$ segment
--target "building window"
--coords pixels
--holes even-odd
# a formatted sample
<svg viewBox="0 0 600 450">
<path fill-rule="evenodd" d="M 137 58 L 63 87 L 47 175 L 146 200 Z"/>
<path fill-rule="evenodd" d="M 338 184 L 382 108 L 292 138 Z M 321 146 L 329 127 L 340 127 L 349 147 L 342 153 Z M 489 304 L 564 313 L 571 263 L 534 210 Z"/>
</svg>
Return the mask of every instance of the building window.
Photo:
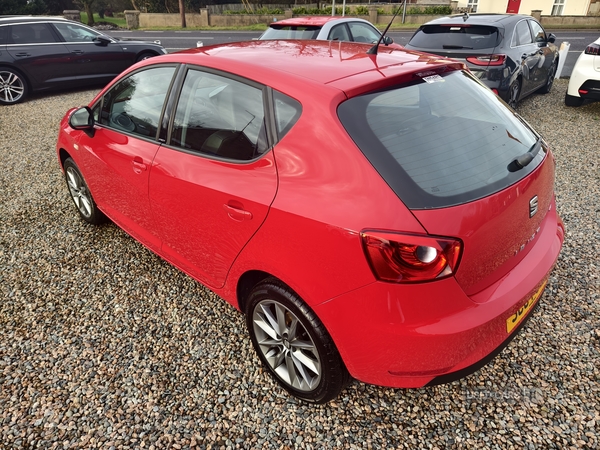
<svg viewBox="0 0 600 450">
<path fill-rule="evenodd" d="M 563 14 L 564 7 L 565 3 L 565 0 L 554 0 L 554 2 L 551 14 L 553 16 L 559 16 Z"/>
<path fill-rule="evenodd" d="M 478 8 L 478 0 L 468 0 L 467 5 L 468 8 L 471 13 L 476 13 Z"/>
</svg>

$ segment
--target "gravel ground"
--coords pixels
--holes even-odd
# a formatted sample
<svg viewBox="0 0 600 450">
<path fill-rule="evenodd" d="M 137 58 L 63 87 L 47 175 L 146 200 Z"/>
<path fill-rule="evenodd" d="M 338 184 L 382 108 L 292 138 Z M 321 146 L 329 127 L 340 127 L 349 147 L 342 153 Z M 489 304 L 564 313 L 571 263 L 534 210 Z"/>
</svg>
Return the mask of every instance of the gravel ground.
<svg viewBox="0 0 600 450">
<path fill-rule="evenodd" d="M 138 244 L 114 225 L 89 226 L 79 219 L 69 197 L 56 160 L 54 145 L 60 118 L 69 107 L 87 103 L 95 91 L 43 95 L 20 105 L 0 109 L 0 449 L 66 448 L 145 449 L 226 448 L 412 448 L 488 448 L 503 449 L 600 448 L 600 307 L 599 284 L 600 224 L 599 149 L 600 102 L 571 110 L 562 105 L 567 81 L 558 80 L 551 95 L 535 96 L 523 101 L 518 111 L 545 136 L 556 154 L 558 207 L 567 227 L 567 240 L 536 314 L 515 340 L 490 364 L 472 376 L 452 384 L 416 390 L 389 389 L 353 382 L 334 403 L 313 407 L 290 398 L 260 368 L 245 329 L 242 314 Z"/>
</svg>

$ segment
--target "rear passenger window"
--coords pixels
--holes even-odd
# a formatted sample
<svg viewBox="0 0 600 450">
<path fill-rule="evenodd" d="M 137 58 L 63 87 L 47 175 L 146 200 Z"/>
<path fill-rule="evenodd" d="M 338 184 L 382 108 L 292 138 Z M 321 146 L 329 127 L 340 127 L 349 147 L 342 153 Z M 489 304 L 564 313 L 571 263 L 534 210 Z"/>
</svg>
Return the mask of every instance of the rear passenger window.
<svg viewBox="0 0 600 450">
<path fill-rule="evenodd" d="M 288 96 L 277 91 L 274 91 L 275 112 L 277 131 L 279 140 L 282 139 L 298 120 L 301 114 L 302 110 L 301 104 L 297 101 Z"/>
<path fill-rule="evenodd" d="M 517 24 L 515 29 L 513 42 L 512 46 L 518 46 L 530 44 L 534 41 L 532 41 L 531 33 L 530 29 L 527 23 L 527 21 L 523 20 Z"/>
<path fill-rule="evenodd" d="M 157 134 L 158 126 L 167 92 L 168 92 L 176 67 L 156 67 L 135 73 L 116 84 L 104 97 L 98 123 L 125 132 L 154 139 Z"/>
<path fill-rule="evenodd" d="M 261 89 L 221 76 L 196 70 L 188 70 L 177 107 L 170 139 L 170 145 L 204 154 L 242 161 L 253 159 L 266 151 L 268 147 L 265 127 L 263 93 Z"/>
<path fill-rule="evenodd" d="M 57 42 L 48 24 L 42 23 L 30 23 L 26 24 L 13 25 L 11 28 L 11 36 L 13 44 L 53 43 Z"/>
</svg>

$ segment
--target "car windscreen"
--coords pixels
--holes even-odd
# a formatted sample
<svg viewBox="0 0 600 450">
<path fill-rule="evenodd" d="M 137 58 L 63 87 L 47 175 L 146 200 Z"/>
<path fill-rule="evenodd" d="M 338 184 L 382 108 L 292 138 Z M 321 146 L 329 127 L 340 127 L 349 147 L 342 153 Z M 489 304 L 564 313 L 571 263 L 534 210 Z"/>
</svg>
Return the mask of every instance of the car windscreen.
<svg viewBox="0 0 600 450">
<path fill-rule="evenodd" d="M 352 98 L 338 106 L 338 116 L 351 137 L 375 168 L 404 203 L 411 209 L 439 208 L 461 204 L 478 199 L 499 191 L 518 181 L 535 169 L 544 158 L 545 151 L 538 151 L 532 161 L 520 170 L 514 170 L 514 160 L 537 148 L 539 137 L 491 91 L 479 83 L 467 71 L 454 71 L 443 76 L 431 75 L 413 83 Z"/>
<path fill-rule="evenodd" d="M 421 27 L 413 36 L 409 42 L 409 45 L 422 49 L 471 49 L 475 50 L 493 48 L 500 43 L 501 38 L 498 28 L 491 26 L 482 26 L 462 25 L 459 24 L 455 25 L 426 25 Z"/>
<path fill-rule="evenodd" d="M 263 34 L 260 38 L 262 40 L 285 39 L 316 39 L 321 27 L 316 26 L 298 25 L 282 25 L 272 24 Z"/>
</svg>

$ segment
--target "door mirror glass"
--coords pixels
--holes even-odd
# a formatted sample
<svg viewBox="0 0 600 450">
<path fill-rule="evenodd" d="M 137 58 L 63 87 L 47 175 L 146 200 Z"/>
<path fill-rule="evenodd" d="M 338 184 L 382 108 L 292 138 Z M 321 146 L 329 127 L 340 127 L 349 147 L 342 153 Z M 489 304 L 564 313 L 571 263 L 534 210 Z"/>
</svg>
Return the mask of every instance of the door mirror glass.
<svg viewBox="0 0 600 450">
<path fill-rule="evenodd" d="M 94 121 L 92 113 L 89 107 L 85 106 L 77 110 L 70 116 L 69 120 L 69 124 L 73 129 L 80 130 L 88 130 L 93 129 Z"/>
</svg>

